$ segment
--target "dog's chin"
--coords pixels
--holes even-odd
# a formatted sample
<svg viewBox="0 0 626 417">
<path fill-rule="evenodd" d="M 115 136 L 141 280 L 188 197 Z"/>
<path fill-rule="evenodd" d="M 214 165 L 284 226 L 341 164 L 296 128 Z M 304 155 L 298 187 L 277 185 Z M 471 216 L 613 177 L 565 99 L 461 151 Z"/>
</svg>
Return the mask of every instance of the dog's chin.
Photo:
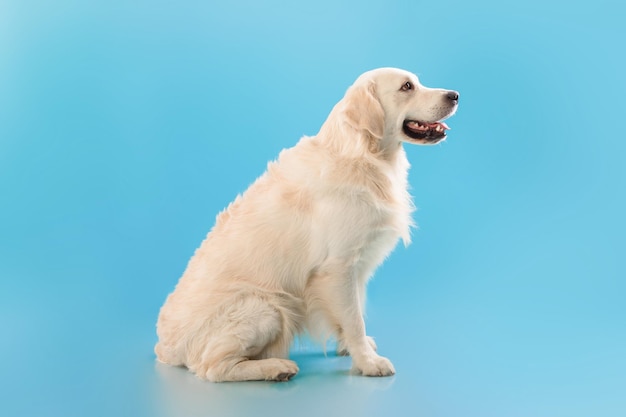
<svg viewBox="0 0 626 417">
<path fill-rule="evenodd" d="M 402 129 L 405 141 L 409 143 L 425 145 L 430 145 L 442 142 L 446 137 L 446 130 L 450 129 L 444 122 L 433 122 L 431 123 L 408 119 L 403 122 Z"/>
</svg>

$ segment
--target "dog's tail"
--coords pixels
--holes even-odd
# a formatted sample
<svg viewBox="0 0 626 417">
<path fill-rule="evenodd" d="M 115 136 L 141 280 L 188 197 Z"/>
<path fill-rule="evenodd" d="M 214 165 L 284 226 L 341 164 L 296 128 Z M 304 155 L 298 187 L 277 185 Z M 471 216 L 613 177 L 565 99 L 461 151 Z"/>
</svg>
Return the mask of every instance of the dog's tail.
<svg viewBox="0 0 626 417">
<path fill-rule="evenodd" d="M 165 344 L 160 341 L 155 345 L 154 352 L 155 352 L 157 361 L 170 365 L 175 366 L 183 366 L 184 364 L 180 357 L 175 351 Z"/>
<path fill-rule="evenodd" d="M 160 342 L 156 342 L 158 343 L 155 346 L 154 351 L 156 355 L 157 360 L 162 363 L 168 363 L 168 362 L 165 358 L 165 353 L 163 348 Z"/>
</svg>

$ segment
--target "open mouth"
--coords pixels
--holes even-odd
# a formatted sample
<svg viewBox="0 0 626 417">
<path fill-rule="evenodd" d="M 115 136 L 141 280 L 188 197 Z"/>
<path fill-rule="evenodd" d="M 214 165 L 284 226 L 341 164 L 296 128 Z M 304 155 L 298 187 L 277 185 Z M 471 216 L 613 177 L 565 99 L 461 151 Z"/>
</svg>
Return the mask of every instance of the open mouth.
<svg viewBox="0 0 626 417">
<path fill-rule="evenodd" d="M 403 124 L 403 132 L 409 137 L 416 140 L 423 140 L 430 142 L 440 141 L 446 137 L 446 133 L 445 131 L 450 129 L 445 123 L 441 122 L 428 123 L 412 120 L 406 120 Z"/>
</svg>

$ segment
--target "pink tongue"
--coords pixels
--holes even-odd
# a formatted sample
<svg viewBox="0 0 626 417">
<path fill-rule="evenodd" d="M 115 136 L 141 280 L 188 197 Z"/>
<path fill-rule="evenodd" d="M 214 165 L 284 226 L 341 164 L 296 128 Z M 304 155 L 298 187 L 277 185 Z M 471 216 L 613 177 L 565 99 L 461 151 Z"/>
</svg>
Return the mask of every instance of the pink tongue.
<svg viewBox="0 0 626 417">
<path fill-rule="evenodd" d="M 450 130 L 450 129 L 446 123 L 442 122 L 434 122 L 436 123 L 431 123 L 427 125 L 431 128 L 435 128 L 437 125 L 441 125 L 445 130 Z"/>
</svg>

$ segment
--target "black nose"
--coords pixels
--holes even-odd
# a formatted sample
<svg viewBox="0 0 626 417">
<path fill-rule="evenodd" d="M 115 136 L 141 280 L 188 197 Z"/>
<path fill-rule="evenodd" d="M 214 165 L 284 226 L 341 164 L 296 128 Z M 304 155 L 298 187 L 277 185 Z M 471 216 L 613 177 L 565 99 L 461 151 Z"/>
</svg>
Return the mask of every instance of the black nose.
<svg viewBox="0 0 626 417">
<path fill-rule="evenodd" d="M 448 91 L 446 96 L 447 96 L 448 99 L 455 102 L 458 102 L 459 97 L 459 93 L 455 91 Z"/>
</svg>

